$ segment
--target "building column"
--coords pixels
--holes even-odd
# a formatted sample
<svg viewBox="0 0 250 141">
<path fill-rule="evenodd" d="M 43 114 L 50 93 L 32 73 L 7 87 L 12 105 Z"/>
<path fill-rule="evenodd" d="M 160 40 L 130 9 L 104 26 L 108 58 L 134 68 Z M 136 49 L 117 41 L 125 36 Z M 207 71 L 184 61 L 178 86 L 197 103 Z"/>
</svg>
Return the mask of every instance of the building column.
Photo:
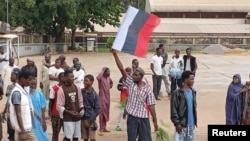
<svg viewBox="0 0 250 141">
<path fill-rule="evenodd" d="M 247 44 L 246 43 L 246 38 L 243 38 L 243 45 Z"/>
<path fill-rule="evenodd" d="M 218 44 L 220 44 L 221 40 L 219 36 L 218 39 Z"/>
</svg>

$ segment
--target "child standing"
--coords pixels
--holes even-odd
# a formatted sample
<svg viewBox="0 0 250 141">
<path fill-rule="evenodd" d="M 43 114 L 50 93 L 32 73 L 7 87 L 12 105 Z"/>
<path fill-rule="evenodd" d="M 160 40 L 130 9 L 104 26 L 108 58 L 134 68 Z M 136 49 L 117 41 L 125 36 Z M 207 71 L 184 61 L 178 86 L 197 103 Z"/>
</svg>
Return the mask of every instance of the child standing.
<svg viewBox="0 0 250 141">
<path fill-rule="evenodd" d="M 95 136 L 97 128 L 96 119 L 100 112 L 100 107 L 99 100 L 98 96 L 96 92 L 93 88 L 92 86 L 94 81 L 94 76 L 92 75 L 86 75 L 84 78 L 84 88 L 81 90 L 83 98 L 84 108 L 84 113 L 82 119 L 82 139 L 83 137 L 84 141 L 88 141 L 90 138 L 90 141 L 95 141 Z"/>
<path fill-rule="evenodd" d="M 64 72 L 60 72 L 62 73 L 59 73 L 58 77 L 59 83 L 57 84 L 52 85 L 51 89 L 50 90 L 50 94 L 49 99 L 50 97 L 49 108 L 49 114 L 51 118 L 52 126 L 52 141 L 58 141 L 59 134 L 62 126 L 62 119 L 60 117 L 59 113 L 56 108 L 57 94 L 58 94 L 59 86 L 60 88 L 63 84 L 63 82 Z"/>
<path fill-rule="evenodd" d="M 126 114 L 125 116 L 124 111 L 126 104 L 128 96 L 128 92 L 127 88 L 124 83 L 123 81 L 123 77 L 121 77 L 117 86 L 117 88 L 120 92 L 121 90 L 120 97 L 120 103 L 121 107 L 120 108 L 120 112 L 118 116 L 118 120 L 117 125 L 115 130 L 118 131 L 122 131 L 121 125 L 122 117 L 124 117 L 125 119 Z M 126 67 L 128 68 L 125 68 L 125 70 L 128 74 L 129 76 L 132 70 L 130 67 Z"/>
</svg>

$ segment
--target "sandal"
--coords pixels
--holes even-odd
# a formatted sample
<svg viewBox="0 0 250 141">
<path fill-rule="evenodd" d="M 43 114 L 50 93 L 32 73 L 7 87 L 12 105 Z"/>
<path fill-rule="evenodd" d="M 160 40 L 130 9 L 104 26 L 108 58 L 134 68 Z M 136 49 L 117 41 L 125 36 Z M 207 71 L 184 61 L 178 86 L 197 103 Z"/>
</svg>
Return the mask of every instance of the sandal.
<svg viewBox="0 0 250 141">
<path fill-rule="evenodd" d="M 105 135 L 104 134 L 103 131 L 99 131 L 98 135 L 101 136 Z"/>
<path fill-rule="evenodd" d="M 111 131 L 106 129 L 104 130 L 102 131 L 104 132 L 111 132 Z"/>
</svg>

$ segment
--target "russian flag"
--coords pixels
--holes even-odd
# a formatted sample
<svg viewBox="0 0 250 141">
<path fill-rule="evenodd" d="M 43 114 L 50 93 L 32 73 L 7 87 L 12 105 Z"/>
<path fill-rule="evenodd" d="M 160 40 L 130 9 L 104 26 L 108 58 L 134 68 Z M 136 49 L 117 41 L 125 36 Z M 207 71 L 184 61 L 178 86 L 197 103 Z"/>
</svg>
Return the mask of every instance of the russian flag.
<svg viewBox="0 0 250 141">
<path fill-rule="evenodd" d="M 150 37 L 155 27 L 160 23 L 160 19 L 156 15 L 147 13 L 147 12 L 137 9 L 131 6 L 129 6 L 129 7 L 122 22 L 120 26 L 112 47 L 113 49 L 133 55 L 140 57 L 146 58 L 148 50 L 148 45 Z"/>
</svg>

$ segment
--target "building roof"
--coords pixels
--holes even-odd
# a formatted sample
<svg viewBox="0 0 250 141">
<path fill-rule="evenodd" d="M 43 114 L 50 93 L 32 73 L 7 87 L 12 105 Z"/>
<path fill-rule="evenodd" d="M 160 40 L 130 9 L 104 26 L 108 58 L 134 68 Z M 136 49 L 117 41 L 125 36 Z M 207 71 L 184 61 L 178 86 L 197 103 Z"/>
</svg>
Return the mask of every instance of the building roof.
<svg viewBox="0 0 250 141">
<path fill-rule="evenodd" d="M 250 0 L 146 0 L 146 11 L 151 12 L 250 12 Z"/>
<path fill-rule="evenodd" d="M 229 34 L 233 34 L 242 35 L 242 34 L 250 36 L 250 25 L 248 24 L 244 24 L 244 19 L 209 19 L 203 20 L 205 19 L 199 19 L 173 18 L 174 19 L 168 18 L 161 18 L 161 21 L 159 25 L 153 31 L 154 35 L 161 35 L 182 34 L 197 34 L 195 35 L 203 34 L 207 34 L 211 35 L 216 34 Z M 105 25 L 107 26 L 103 27 L 99 25 L 95 25 L 96 34 L 97 33 L 100 35 L 115 35 L 118 31 L 119 27 L 114 27 L 110 25 Z M 20 32 L 24 31 L 22 27 L 18 27 L 15 31 Z M 83 30 L 77 29 L 78 36 L 79 35 L 83 35 L 78 33 L 83 33 Z M 124 13 L 122 17 L 120 17 L 120 21 L 122 22 L 124 15 Z M 69 30 L 67 29 L 64 31 L 66 32 Z"/>
<path fill-rule="evenodd" d="M 199 34 L 249 34 L 250 36 L 250 25 L 244 24 L 185 24 L 167 23 L 163 23 L 156 27 L 156 28 L 154 31 L 154 33 L 168 33 L 166 34 L 174 33 L 178 33 Z"/>
<path fill-rule="evenodd" d="M 153 32 L 155 34 L 248 34 L 249 37 L 250 35 L 250 25 L 244 24 L 193 24 L 185 23 L 187 24 L 168 23 L 162 23 L 156 27 Z M 96 31 L 97 31 L 101 33 L 114 33 L 118 32 L 118 28 L 112 27 L 113 26 L 109 26 L 103 27 L 97 26 L 95 27 Z"/>
<path fill-rule="evenodd" d="M 19 38 L 18 37 L 18 35 L 12 34 L 0 34 L 0 38 L 9 39 Z"/>
<path fill-rule="evenodd" d="M 179 34 L 181 33 L 186 34 L 184 33 L 191 34 L 241 34 L 249 34 L 250 36 L 250 25 L 244 23 L 244 19 L 209 19 L 203 20 L 205 19 L 198 19 L 192 18 L 194 19 L 176 18 L 161 18 L 161 21 L 159 25 L 154 29 L 153 33 L 156 34 L 170 34 L 175 33 Z M 99 25 L 95 25 L 95 29 L 97 32 L 104 33 L 114 33 L 118 32 L 119 27 L 115 27 L 108 25 L 104 26 L 106 27 L 102 27 Z M 121 17 L 121 23 L 123 18 L 124 17 Z"/>
</svg>

